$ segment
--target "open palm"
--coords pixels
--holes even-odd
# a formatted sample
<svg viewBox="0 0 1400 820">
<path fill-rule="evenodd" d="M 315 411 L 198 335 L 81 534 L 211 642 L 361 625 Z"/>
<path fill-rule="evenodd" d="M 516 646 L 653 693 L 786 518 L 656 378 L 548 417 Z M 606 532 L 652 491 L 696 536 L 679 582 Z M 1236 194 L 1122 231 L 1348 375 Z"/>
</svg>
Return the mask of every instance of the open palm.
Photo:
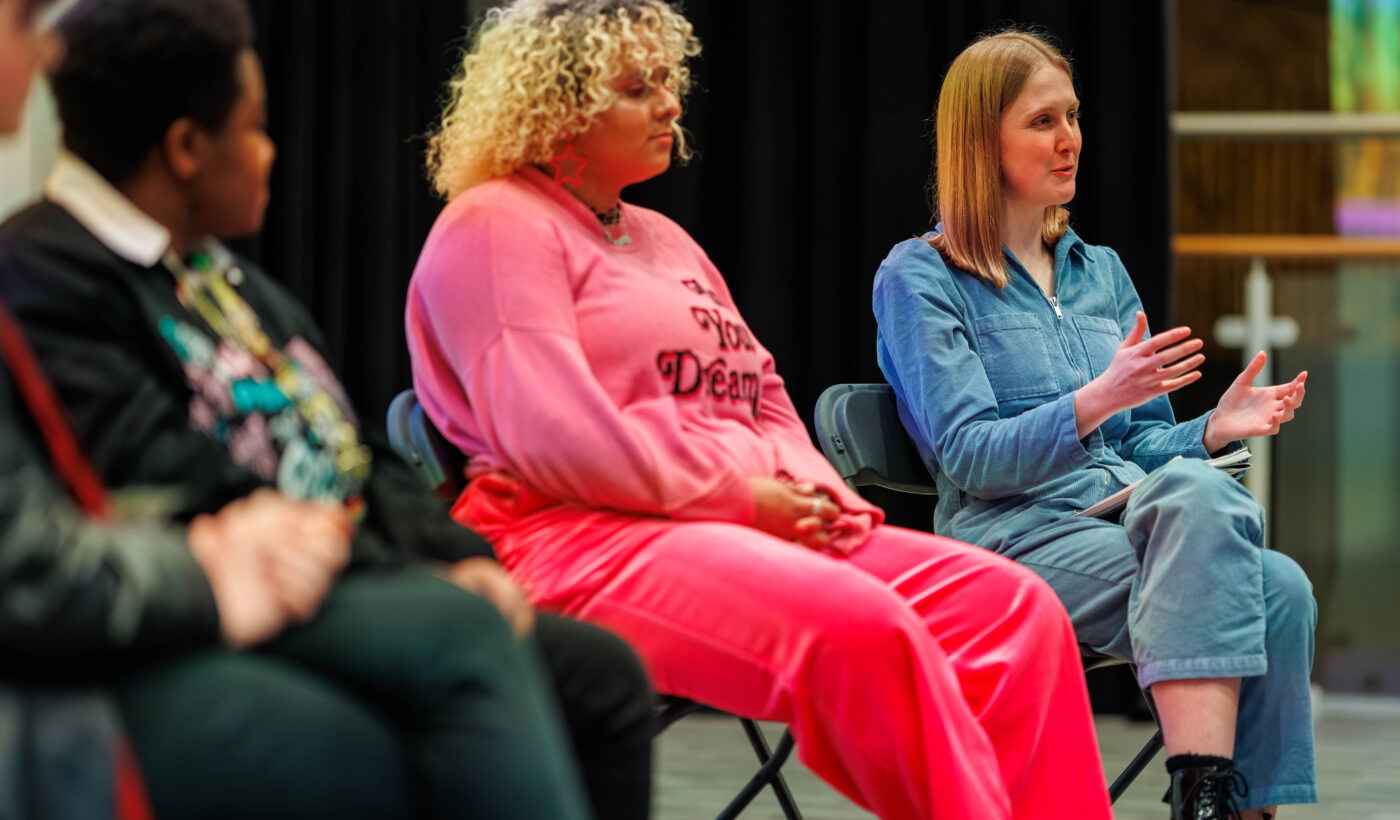
<svg viewBox="0 0 1400 820">
<path fill-rule="evenodd" d="M 1261 350 L 1224 393 L 1207 424 L 1203 442 L 1208 452 L 1214 453 L 1233 441 L 1259 436 L 1273 435 L 1277 433 L 1281 425 L 1292 420 L 1305 395 L 1306 371 L 1302 372 L 1293 380 L 1285 384 L 1262 387 L 1252 385 L 1265 363 L 1267 355 Z"/>
</svg>

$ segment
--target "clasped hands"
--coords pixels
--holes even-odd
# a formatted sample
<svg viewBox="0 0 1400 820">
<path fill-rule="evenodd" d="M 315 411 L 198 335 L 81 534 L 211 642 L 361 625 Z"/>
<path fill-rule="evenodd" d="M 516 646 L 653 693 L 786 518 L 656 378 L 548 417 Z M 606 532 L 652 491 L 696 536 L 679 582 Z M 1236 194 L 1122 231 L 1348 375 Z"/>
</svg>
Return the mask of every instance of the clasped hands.
<svg viewBox="0 0 1400 820">
<path fill-rule="evenodd" d="M 749 479 L 755 502 L 753 526 L 757 529 L 817 550 L 825 550 L 831 543 L 830 525 L 840 518 L 842 511 L 829 494 L 810 483 L 786 481 L 778 478 L 756 477 Z"/>
<path fill-rule="evenodd" d="M 269 640 L 291 624 L 307 621 L 316 614 L 336 577 L 348 562 L 353 528 L 343 508 L 332 504 L 296 501 L 270 489 L 261 489 L 249 496 L 232 502 L 215 514 L 198 516 L 191 522 L 187 536 L 192 555 L 203 570 L 213 591 L 224 641 L 235 647 L 249 647 Z M 525 593 L 494 560 L 486 557 L 472 557 L 456 562 L 442 571 L 445 579 L 493 604 L 518 637 L 531 632 L 535 616 Z"/>
<path fill-rule="evenodd" d="M 1190 328 L 1176 327 L 1143 340 L 1148 325 L 1144 312 L 1137 311 L 1135 324 L 1119 347 L 1105 371 L 1076 392 L 1075 407 L 1079 437 L 1085 437 L 1114 414 L 1135 408 L 1161 395 L 1168 394 L 1201 378 L 1198 368 L 1205 358 L 1199 352 L 1203 344 L 1200 339 L 1190 337 Z M 1256 388 L 1253 383 L 1265 364 L 1266 354 L 1260 351 L 1226 390 L 1206 424 L 1202 445 L 1213 454 L 1235 440 L 1276 434 L 1282 424 L 1292 420 L 1305 395 L 1306 370 L 1284 384 Z"/>
<path fill-rule="evenodd" d="M 353 528 L 343 508 L 327 503 L 296 501 L 270 489 L 262 489 L 230 503 L 214 515 L 200 515 L 191 521 L 187 535 L 191 553 L 206 575 L 214 597 L 223 637 L 231 646 L 246 647 L 268 640 L 290 624 L 308 620 L 316 614 L 334 579 L 349 559 L 349 543 Z"/>
</svg>

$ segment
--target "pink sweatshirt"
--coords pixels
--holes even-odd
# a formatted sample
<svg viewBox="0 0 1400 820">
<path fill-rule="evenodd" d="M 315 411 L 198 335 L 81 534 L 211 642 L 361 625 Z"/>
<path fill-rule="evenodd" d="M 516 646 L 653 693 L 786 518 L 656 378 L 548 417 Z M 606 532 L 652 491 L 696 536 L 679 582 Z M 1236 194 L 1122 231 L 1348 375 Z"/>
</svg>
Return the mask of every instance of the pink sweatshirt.
<svg viewBox="0 0 1400 820">
<path fill-rule="evenodd" d="M 579 505 L 682 520 L 715 520 L 749 524 L 755 515 L 749 477 L 787 477 L 816 484 L 830 493 L 847 513 L 834 529 L 833 547 L 844 552 L 858 546 L 883 514 L 848 488 L 811 442 L 767 350 L 757 342 L 736 309 L 721 275 L 695 241 L 673 221 L 650 209 L 623 204 L 631 244 L 615 247 L 606 241 L 592 212 L 546 175 L 530 168 L 470 188 L 444 208 L 428 238 L 410 284 L 406 311 L 407 333 L 417 393 L 431 421 L 470 458 L 470 476 L 502 471 L 545 497 Z"/>
</svg>

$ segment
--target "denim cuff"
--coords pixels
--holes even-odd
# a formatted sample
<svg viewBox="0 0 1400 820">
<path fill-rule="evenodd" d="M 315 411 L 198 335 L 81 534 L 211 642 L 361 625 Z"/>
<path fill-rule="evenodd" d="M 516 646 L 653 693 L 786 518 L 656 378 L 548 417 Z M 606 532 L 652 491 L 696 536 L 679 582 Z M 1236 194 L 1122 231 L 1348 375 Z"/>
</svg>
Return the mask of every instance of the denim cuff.
<svg viewBox="0 0 1400 820">
<path fill-rule="evenodd" d="M 1195 658 L 1151 660 L 1145 662 L 1138 658 L 1138 677 L 1140 685 L 1145 688 L 1161 681 L 1204 678 L 1254 677 L 1263 675 L 1267 670 L 1267 655 L 1261 653 L 1247 655 Z"/>
<path fill-rule="evenodd" d="M 1184 434 L 1185 440 L 1189 442 L 1188 446 L 1181 453 L 1184 457 L 1204 459 L 1210 458 L 1211 454 L 1206 450 L 1203 439 L 1206 426 L 1210 417 L 1216 411 L 1212 409 L 1196 418 L 1178 425 L 1179 431 Z M 1238 449 L 1238 443 L 1233 443 L 1225 449 Z"/>
<path fill-rule="evenodd" d="M 1248 799 L 1241 803 L 1242 810 L 1247 810 L 1268 807 L 1268 806 L 1316 803 L 1318 798 L 1316 785 L 1279 785 L 1271 787 L 1266 791 L 1256 790 L 1251 783 Z"/>
<path fill-rule="evenodd" d="M 1077 391 L 1072 391 L 1055 400 L 1052 405 L 1055 416 L 1055 427 L 1059 429 L 1054 453 L 1067 455 L 1070 469 L 1078 469 L 1088 465 L 1098 463 L 1104 459 L 1105 453 L 1104 438 L 1099 428 L 1095 428 L 1088 435 L 1081 439 L 1078 434 L 1074 402 Z"/>
</svg>

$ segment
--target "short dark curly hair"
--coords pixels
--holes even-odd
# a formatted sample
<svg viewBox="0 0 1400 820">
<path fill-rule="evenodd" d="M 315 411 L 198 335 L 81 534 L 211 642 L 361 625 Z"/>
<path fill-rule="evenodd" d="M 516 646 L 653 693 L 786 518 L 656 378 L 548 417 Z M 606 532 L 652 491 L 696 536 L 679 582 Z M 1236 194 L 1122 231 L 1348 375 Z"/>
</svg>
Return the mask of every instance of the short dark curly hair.
<svg viewBox="0 0 1400 820">
<path fill-rule="evenodd" d="M 186 116 L 209 130 L 221 129 L 243 91 L 238 66 L 241 54 L 253 45 L 253 25 L 245 0 L 80 0 L 59 20 L 58 31 L 65 43 L 64 58 L 49 76 L 62 124 L 64 145 L 114 184 L 124 181 L 137 171 L 174 122 Z"/>
</svg>

